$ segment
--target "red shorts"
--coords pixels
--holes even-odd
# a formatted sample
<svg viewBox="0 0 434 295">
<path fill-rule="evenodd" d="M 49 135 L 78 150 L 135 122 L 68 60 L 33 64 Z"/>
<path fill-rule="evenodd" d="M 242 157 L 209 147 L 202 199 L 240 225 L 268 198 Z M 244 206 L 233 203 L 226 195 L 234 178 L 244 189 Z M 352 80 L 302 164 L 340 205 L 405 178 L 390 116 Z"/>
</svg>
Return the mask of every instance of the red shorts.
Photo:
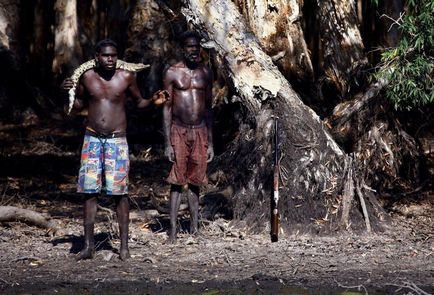
<svg viewBox="0 0 434 295">
<path fill-rule="evenodd" d="M 169 183 L 177 185 L 184 185 L 188 183 L 198 186 L 207 184 L 208 180 L 206 175 L 207 165 L 208 131 L 206 126 L 200 126 L 186 127 L 172 124 L 170 137 L 175 155 L 175 161 L 172 166 L 171 170 L 167 179 Z"/>
</svg>

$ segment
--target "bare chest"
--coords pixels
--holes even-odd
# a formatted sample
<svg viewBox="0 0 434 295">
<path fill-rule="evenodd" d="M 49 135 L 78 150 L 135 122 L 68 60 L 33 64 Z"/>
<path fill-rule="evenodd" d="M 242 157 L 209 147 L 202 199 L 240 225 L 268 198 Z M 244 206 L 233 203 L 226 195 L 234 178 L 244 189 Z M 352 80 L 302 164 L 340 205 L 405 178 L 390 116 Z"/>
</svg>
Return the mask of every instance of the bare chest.
<svg viewBox="0 0 434 295">
<path fill-rule="evenodd" d="M 205 90 L 207 86 L 207 77 L 205 72 L 201 69 L 189 70 L 191 69 L 183 69 L 178 77 L 175 81 L 175 87 L 180 90 Z"/>
<path fill-rule="evenodd" d="M 128 87 L 128 82 L 121 78 L 116 75 L 109 80 L 106 80 L 98 76 L 93 77 L 84 81 L 85 90 L 87 93 L 90 99 L 97 100 L 107 100 L 114 101 L 123 99 L 125 96 L 125 92 Z"/>
</svg>

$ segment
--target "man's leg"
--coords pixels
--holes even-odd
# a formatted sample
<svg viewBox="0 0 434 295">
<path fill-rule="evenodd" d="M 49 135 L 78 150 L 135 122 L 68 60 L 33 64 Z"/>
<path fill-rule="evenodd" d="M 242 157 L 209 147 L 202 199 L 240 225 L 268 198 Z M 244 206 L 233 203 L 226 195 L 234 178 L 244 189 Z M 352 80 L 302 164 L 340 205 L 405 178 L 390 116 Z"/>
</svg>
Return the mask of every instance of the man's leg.
<svg viewBox="0 0 434 295">
<path fill-rule="evenodd" d="M 180 204 L 182 192 L 182 186 L 178 185 L 173 185 L 171 186 L 170 199 L 170 224 L 169 239 L 169 243 L 173 243 L 172 244 L 176 242 L 176 234 L 177 220 L 178 212 Z"/>
<path fill-rule="evenodd" d="M 188 196 L 188 200 L 190 215 L 190 233 L 193 234 L 197 234 L 198 232 L 198 219 L 199 199 L 199 193 L 200 191 L 198 186 L 193 185 L 189 184 L 188 188 L 189 188 Z"/>
<path fill-rule="evenodd" d="M 129 204 L 128 195 L 118 195 L 120 196 L 115 196 L 117 217 L 119 225 L 119 230 L 121 242 L 120 251 L 120 259 L 125 260 L 130 257 L 128 245 L 129 223 Z"/>
<path fill-rule="evenodd" d="M 92 194 L 90 195 L 84 195 L 85 199 L 83 211 L 84 215 L 84 237 L 85 241 L 83 250 L 82 250 L 76 260 L 87 259 L 92 259 L 95 251 L 94 246 L 94 228 L 95 218 L 97 210 L 97 194 Z"/>
</svg>

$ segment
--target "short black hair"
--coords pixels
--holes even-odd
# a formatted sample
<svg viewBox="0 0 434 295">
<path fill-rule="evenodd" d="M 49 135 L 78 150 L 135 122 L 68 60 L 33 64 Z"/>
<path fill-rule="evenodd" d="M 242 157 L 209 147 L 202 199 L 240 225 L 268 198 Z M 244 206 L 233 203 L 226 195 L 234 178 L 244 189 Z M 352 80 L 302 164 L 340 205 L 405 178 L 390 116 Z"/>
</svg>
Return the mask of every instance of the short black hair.
<svg viewBox="0 0 434 295">
<path fill-rule="evenodd" d="M 201 38 L 201 37 L 197 32 L 193 31 L 185 31 L 180 35 L 179 40 L 181 46 L 184 46 L 185 41 L 189 38 L 194 38 L 198 41 L 200 42 Z"/>
<path fill-rule="evenodd" d="M 103 39 L 97 43 L 95 47 L 95 51 L 96 53 L 100 53 L 102 48 L 105 47 L 111 46 L 115 48 L 118 52 L 118 46 L 116 42 L 111 39 Z"/>
</svg>

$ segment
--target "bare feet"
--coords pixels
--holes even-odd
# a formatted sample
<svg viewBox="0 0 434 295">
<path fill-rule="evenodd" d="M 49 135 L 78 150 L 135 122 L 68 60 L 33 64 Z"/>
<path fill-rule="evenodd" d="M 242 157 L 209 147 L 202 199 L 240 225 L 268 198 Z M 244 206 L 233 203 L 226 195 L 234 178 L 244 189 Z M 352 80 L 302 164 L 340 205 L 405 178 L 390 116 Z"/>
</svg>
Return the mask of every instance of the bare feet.
<svg viewBox="0 0 434 295">
<path fill-rule="evenodd" d="M 92 259 L 94 257 L 94 253 L 95 253 L 93 248 L 89 247 L 88 248 L 84 248 L 78 255 L 76 258 L 76 261 L 88 259 Z"/>
</svg>

